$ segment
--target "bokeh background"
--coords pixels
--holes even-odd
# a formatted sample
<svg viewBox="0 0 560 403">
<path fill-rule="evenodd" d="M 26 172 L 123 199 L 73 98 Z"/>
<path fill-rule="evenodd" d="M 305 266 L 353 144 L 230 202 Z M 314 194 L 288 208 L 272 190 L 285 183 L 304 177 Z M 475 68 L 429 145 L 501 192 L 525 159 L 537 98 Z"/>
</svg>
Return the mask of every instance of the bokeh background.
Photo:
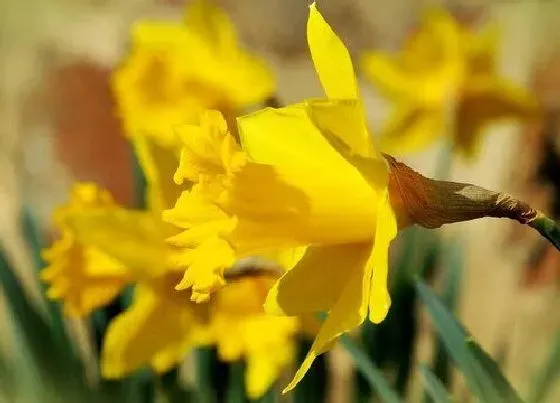
<svg viewBox="0 0 560 403">
<path fill-rule="evenodd" d="M 76 180 L 94 180 L 111 190 L 118 201 L 130 205 L 134 196 L 134 176 L 131 150 L 122 135 L 108 81 L 113 70 L 127 50 L 129 27 L 134 20 L 145 18 L 181 19 L 186 2 L 182 0 L 1 0 L 0 5 L 0 240 L 33 299 L 39 295 L 31 252 L 24 239 L 19 219 L 22 206 L 28 207 L 44 232 L 50 233 L 52 209 L 65 200 L 70 186 Z M 500 356 L 503 370 L 519 391 L 528 391 L 538 371 L 550 355 L 560 328 L 560 255 L 545 244 L 532 232 L 503 220 L 486 220 L 455 225 L 441 230 L 441 236 L 460 239 L 464 259 L 457 314 L 479 342 L 494 357 Z M 557 213 L 560 177 L 560 0 L 449 0 L 440 3 L 472 25 L 489 18 L 498 22 L 503 33 L 499 57 L 501 73 L 532 90 L 546 109 L 544 121 L 529 126 L 498 124 L 491 129 L 478 158 L 473 163 L 454 162 L 448 178 L 509 192 L 552 214 Z M 245 45 L 268 59 L 277 75 L 280 100 L 287 103 L 321 95 L 322 91 L 309 57 L 305 36 L 308 9 L 306 0 L 217 0 L 235 22 Z M 322 0 L 319 7 L 354 55 L 366 49 L 396 49 L 414 26 L 424 5 L 439 2 L 414 0 Z M 330 378 L 327 402 L 351 402 L 353 363 L 345 351 L 335 347 L 328 361 Z M 414 362 L 429 361 L 433 351 L 429 325 L 420 312 Z M 406 158 L 405 162 L 428 176 L 435 174 L 440 145 Z M 370 121 L 375 133 L 388 108 L 370 86 L 362 88 Z M 9 352 L 19 340 L 10 336 L 10 321 L 0 302 L 0 343 Z M 85 360 L 91 357 L 88 328 L 79 323 L 70 323 Z M 410 401 L 418 401 L 418 380 L 413 376 Z M 560 386 L 548 396 L 550 402 L 560 401 Z M 461 396 L 461 378 L 454 383 L 457 396 Z M 96 366 L 91 364 L 91 377 L 96 377 Z"/>
</svg>

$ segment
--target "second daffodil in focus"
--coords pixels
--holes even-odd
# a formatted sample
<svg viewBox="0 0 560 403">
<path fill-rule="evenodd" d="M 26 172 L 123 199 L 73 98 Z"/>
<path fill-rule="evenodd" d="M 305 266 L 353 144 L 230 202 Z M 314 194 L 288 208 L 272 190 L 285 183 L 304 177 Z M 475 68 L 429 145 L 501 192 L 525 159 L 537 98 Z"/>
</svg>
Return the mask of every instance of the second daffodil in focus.
<svg viewBox="0 0 560 403">
<path fill-rule="evenodd" d="M 449 14 L 442 10 L 430 10 L 425 13 L 420 27 L 406 41 L 400 54 L 395 56 L 382 52 L 368 52 L 363 55 L 362 66 L 365 74 L 376 87 L 394 103 L 393 112 L 381 130 L 381 148 L 389 154 L 400 154 L 419 151 L 430 145 L 448 131 L 455 151 L 466 157 L 473 157 L 478 149 L 483 132 L 490 124 L 500 120 L 524 120 L 536 115 L 537 105 L 530 93 L 499 74 L 496 64 L 497 48 L 497 36 L 494 27 L 487 27 L 481 32 L 475 32 L 461 25 Z"/>
<path fill-rule="evenodd" d="M 222 111 L 228 119 L 232 119 L 244 108 L 260 102 L 271 96 L 275 89 L 275 83 L 272 73 L 264 61 L 241 48 L 233 25 L 224 12 L 207 0 L 194 0 L 188 5 L 185 21 L 180 23 L 161 21 L 144 21 L 135 23 L 132 28 L 131 53 L 113 75 L 113 87 L 116 95 L 119 114 L 123 120 L 126 134 L 132 137 L 140 135 L 154 136 L 161 146 L 168 146 L 175 141 L 174 126 L 194 122 L 202 109 L 211 108 Z"/>
<path fill-rule="evenodd" d="M 313 4 L 310 8 L 307 31 L 312 58 L 327 98 L 310 100 L 278 109 L 268 108 L 237 119 L 242 150 L 217 143 L 204 149 L 214 150 L 220 171 L 208 180 L 204 197 L 215 202 L 216 211 L 220 212 L 222 222 L 229 217 L 228 225 L 223 227 L 220 235 L 234 260 L 257 255 L 276 257 L 289 271 L 278 280 L 268 295 L 265 308 L 269 313 L 292 316 L 328 312 L 308 355 L 287 389 L 292 389 L 303 377 L 317 355 L 328 350 L 338 336 L 357 327 L 367 318 L 376 323 L 384 319 L 389 309 L 390 299 L 387 288 L 388 262 L 388 248 L 397 231 L 396 217 L 390 204 L 387 186 L 388 170 L 385 160 L 378 153 L 368 132 L 352 63 L 348 51 Z M 184 229 L 172 242 L 185 248 L 185 265 L 189 264 L 183 285 L 199 292 L 212 293 L 224 272 L 224 265 L 213 266 L 210 256 L 198 256 L 189 249 L 189 244 L 196 235 L 190 226 L 203 215 L 190 207 L 191 192 L 184 192 L 173 209 L 166 213 L 166 219 Z M 214 138 L 216 128 L 224 129 L 223 120 L 216 117 L 214 126 L 206 126 L 206 139 Z M 185 151 L 182 160 L 187 162 L 194 135 L 182 137 Z"/>
</svg>

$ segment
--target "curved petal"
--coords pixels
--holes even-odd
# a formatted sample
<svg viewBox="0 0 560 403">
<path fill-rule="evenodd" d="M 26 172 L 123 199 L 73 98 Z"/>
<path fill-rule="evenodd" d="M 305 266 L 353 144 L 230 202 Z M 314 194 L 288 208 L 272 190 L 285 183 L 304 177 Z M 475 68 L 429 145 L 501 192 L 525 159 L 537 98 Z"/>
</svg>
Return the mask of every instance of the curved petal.
<svg viewBox="0 0 560 403">
<path fill-rule="evenodd" d="M 385 160 L 374 145 L 374 140 L 370 135 L 367 129 L 361 100 L 311 100 L 306 102 L 308 114 L 314 125 L 318 128 L 325 139 L 346 161 L 358 170 L 371 187 L 372 191 L 377 192 L 387 186 L 388 172 Z"/>
<path fill-rule="evenodd" d="M 309 115 L 314 124 L 323 132 L 331 132 L 339 138 L 348 148 L 350 153 L 366 157 L 375 155 L 375 150 L 373 146 L 373 140 L 368 131 L 362 103 L 359 99 L 354 99 L 334 100 L 315 99 L 306 101 Z"/>
<path fill-rule="evenodd" d="M 269 292 L 264 306 L 267 313 L 275 315 L 282 315 L 295 316 L 310 313 L 329 311 L 333 306 L 341 294 L 349 275 L 348 271 L 364 265 L 368 258 L 371 247 L 367 244 L 349 244 L 340 245 L 309 247 L 303 257 L 292 269 L 279 279 Z"/>
<path fill-rule="evenodd" d="M 387 283 L 389 266 L 389 247 L 391 242 L 395 237 L 397 233 L 397 222 L 395 213 L 391 206 L 388 193 L 379 201 L 378 210 L 378 219 L 376 229 L 374 248 L 371 258 L 371 263 L 373 266 L 373 271 L 369 304 L 369 320 L 374 323 L 379 323 L 384 320 L 389 310 L 391 302 Z"/>
<path fill-rule="evenodd" d="M 179 304 L 167 300 L 151 287 L 140 285 L 136 287 L 133 303 L 129 309 L 115 318 L 110 324 L 104 340 L 101 362 L 102 376 L 108 378 L 117 378 L 122 377 L 145 365 L 151 364 L 155 370 L 162 372 L 181 362 L 186 354 L 193 345 L 198 324 L 189 304 Z"/>
<path fill-rule="evenodd" d="M 235 232 L 248 243 L 253 242 L 273 249 L 320 243 L 351 242 L 371 238 L 375 219 L 376 193 L 357 168 L 346 160 L 325 138 L 321 132 L 310 120 L 304 104 L 278 109 L 268 109 L 237 119 L 243 146 L 251 161 L 242 167 L 234 176 L 228 190 L 222 200 L 224 208 L 239 218 Z M 351 199 L 342 195 L 352 194 Z"/>
<path fill-rule="evenodd" d="M 359 97 L 357 84 L 354 70 L 349 53 L 345 46 L 316 8 L 315 2 L 310 5 L 310 11 L 307 26 L 307 36 L 313 62 L 326 95 L 330 98 L 349 99 L 355 99 Z"/>
<path fill-rule="evenodd" d="M 374 249 L 373 244 L 366 245 L 362 245 L 365 258 L 351 267 L 346 267 L 346 276 L 347 278 L 339 296 L 331 308 L 328 316 L 322 325 L 308 354 L 288 386 L 284 389 L 283 394 L 294 388 L 310 368 L 315 358 L 326 351 L 338 337 L 342 334 L 350 331 L 361 324 L 367 316 L 373 266 L 373 255 Z"/>
<path fill-rule="evenodd" d="M 180 194 L 184 189 L 173 182 L 173 176 L 179 162 L 178 156 L 179 152 L 179 147 L 173 148 L 164 148 L 157 144 L 151 139 L 144 136 L 135 136 L 132 140 L 140 166 L 146 178 L 147 184 L 147 192 L 146 196 L 149 209 L 158 214 L 165 209 L 172 207 Z"/>
</svg>

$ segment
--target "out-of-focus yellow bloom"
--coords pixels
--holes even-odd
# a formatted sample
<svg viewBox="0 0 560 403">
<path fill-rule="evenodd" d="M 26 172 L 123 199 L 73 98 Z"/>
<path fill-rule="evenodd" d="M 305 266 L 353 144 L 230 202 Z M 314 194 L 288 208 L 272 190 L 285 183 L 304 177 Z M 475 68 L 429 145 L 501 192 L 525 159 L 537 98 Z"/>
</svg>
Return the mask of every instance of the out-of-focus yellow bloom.
<svg viewBox="0 0 560 403">
<path fill-rule="evenodd" d="M 162 220 L 161 213 L 184 187 L 170 184 L 175 167 L 172 149 L 161 147 L 149 138 L 137 137 L 133 141 L 148 183 L 149 211 L 128 210 L 115 205 L 107 192 L 90 183 L 78 184 L 73 189 L 70 202 L 56 213 L 56 222 L 62 231 L 62 238 L 44 253 L 49 263 L 41 275 L 49 284 L 48 297 L 63 301 L 66 313 L 76 316 L 84 316 L 112 301 L 127 283 L 135 286 L 132 305 L 110 323 L 103 344 L 101 363 L 102 376 L 109 378 L 122 377 L 147 364 L 158 372 L 164 372 L 181 362 L 193 347 L 212 344 L 217 346 L 220 357 L 226 361 L 247 360 L 246 384 L 249 397 L 257 398 L 264 394 L 293 359 L 294 337 L 300 326 L 296 318 L 267 316 L 262 305 L 273 280 L 263 277 L 237 279 L 221 289 L 209 305 L 192 302 L 191 290 L 176 291 L 175 286 L 181 279 L 184 269 L 175 264 L 176 249 L 165 240 L 178 232 L 175 228 Z M 213 153 L 203 147 L 190 153 L 190 166 L 180 168 L 192 178 L 187 185 L 194 185 L 188 194 L 206 195 L 199 188 L 212 188 Z M 191 203 L 192 210 L 205 214 L 206 221 L 193 230 L 192 242 L 201 242 L 204 246 L 200 253 L 214 254 L 213 241 L 226 242 L 219 239 L 210 219 L 214 206 L 201 197 Z M 231 155 L 231 164 L 236 160 L 235 149 L 223 146 L 225 155 Z M 223 258 L 218 253 L 214 259 Z"/>
<path fill-rule="evenodd" d="M 497 37 L 495 31 L 489 29 L 482 33 L 475 33 L 459 25 L 452 16 L 441 10 L 431 10 L 425 13 L 421 28 L 409 38 L 400 54 L 395 56 L 380 52 L 370 52 L 363 55 L 362 66 L 365 74 L 394 104 L 394 110 L 381 131 L 381 148 L 392 155 L 418 151 L 440 138 L 446 130 L 450 130 L 456 151 L 467 157 L 475 155 L 483 131 L 489 124 L 502 119 L 524 119 L 535 113 L 536 103 L 529 93 L 499 75 L 495 65 Z"/>
<path fill-rule="evenodd" d="M 265 314 L 263 306 L 267 293 L 274 281 L 272 278 L 263 277 L 247 278 L 230 282 L 220 290 L 208 305 L 211 313 L 210 330 L 210 335 L 217 347 L 219 357 L 223 360 L 229 362 L 245 359 L 247 364 L 245 376 L 247 393 L 249 398 L 254 399 L 260 397 L 269 389 L 282 373 L 293 361 L 295 354 L 295 348 L 294 337 L 299 327 L 298 320 L 294 318 L 272 316 Z"/>
<path fill-rule="evenodd" d="M 220 110 L 230 119 L 245 107 L 261 101 L 272 94 L 275 88 L 275 83 L 271 72 L 262 60 L 243 50 L 238 42 L 235 30 L 225 13 L 205 0 L 195 0 L 188 6 L 185 21 L 181 23 L 143 21 L 132 26 L 131 53 L 113 77 L 113 85 L 118 103 L 119 114 L 123 120 L 126 133 L 130 136 L 144 135 L 153 136 L 164 146 L 176 141 L 172 127 L 195 120 L 201 109 L 212 108 Z"/>
<path fill-rule="evenodd" d="M 74 232 L 65 222 L 68 215 L 116 207 L 112 198 L 108 192 L 99 189 L 93 184 L 84 183 L 76 186 L 73 190 L 70 201 L 67 206 L 59 208 L 54 215 L 55 222 L 61 231 L 61 238 L 42 253 L 47 265 L 41 273 L 41 277 L 49 286 L 47 293 L 48 298 L 63 300 L 64 314 L 70 316 L 79 316 L 87 314 L 111 301 L 131 279 L 128 273 L 128 268 L 98 248 L 91 246 L 85 247 L 81 245 Z"/>
<path fill-rule="evenodd" d="M 308 41 L 315 67 L 328 98 L 312 100 L 278 109 L 269 108 L 237 119 L 244 156 L 229 150 L 224 121 L 214 114 L 213 125 L 200 126 L 208 132 L 200 139 L 217 138 L 209 133 L 223 132 L 222 142 L 204 145 L 204 150 L 215 150 L 216 161 L 221 161 L 220 176 L 220 192 L 206 192 L 208 200 L 214 200 L 224 219 L 229 216 L 229 223 L 221 232 L 221 237 L 227 241 L 222 248 L 231 248 L 231 260 L 266 253 L 287 260 L 282 262 L 287 268 L 294 266 L 274 286 L 268 295 L 265 308 L 270 313 L 293 316 L 329 311 L 329 316 L 322 325 L 307 357 L 286 391 L 292 389 L 302 378 L 316 357 L 328 349 L 340 334 L 351 330 L 363 322 L 368 315 L 371 321 L 380 322 L 386 316 L 390 303 L 387 287 L 388 248 L 397 231 L 396 221 L 387 191 L 388 171 L 385 162 L 377 153 L 367 129 L 362 105 L 350 56 L 344 45 L 312 4 L 308 24 Z M 180 288 L 191 286 L 194 292 L 209 293 L 219 285 L 224 266 L 213 265 L 214 256 L 208 253 L 199 257 L 202 262 L 199 271 L 192 270 L 194 258 L 188 249 L 190 267 Z M 190 237 L 189 219 L 199 219 L 186 199 L 179 199 L 174 209 L 166 213 L 166 219 L 186 230 L 181 236 Z M 196 136 L 183 136 L 185 153 L 193 150 Z M 180 167 L 177 179 L 185 175 Z M 172 243 L 185 247 L 176 238 Z M 190 161 L 184 154 L 182 160 Z"/>
</svg>

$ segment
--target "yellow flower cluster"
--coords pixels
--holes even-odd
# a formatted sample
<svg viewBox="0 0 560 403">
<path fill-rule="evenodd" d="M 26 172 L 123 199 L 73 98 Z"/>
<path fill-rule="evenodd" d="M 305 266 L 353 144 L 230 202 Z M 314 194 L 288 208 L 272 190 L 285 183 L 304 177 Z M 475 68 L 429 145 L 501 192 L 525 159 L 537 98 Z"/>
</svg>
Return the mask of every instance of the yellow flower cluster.
<svg viewBox="0 0 560 403">
<path fill-rule="evenodd" d="M 62 236 L 45 254 L 48 264 L 43 273 L 50 297 L 62 300 L 68 315 L 86 315 L 118 295 L 127 284 L 136 287 L 132 305 L 111 323 L 103 346 L 102 374 L 116 378 L 147 364 L 159 372 L 178 364 L 195 345 L 216 344 L 223 360 L 247 360 L 247 388 L 251 397 L 261 396 L 293 359 L 293 338 L 310 316 L 323 312 L 329 314 L 316 333 L 314 344 L 286 391 L 292 389 L 301 380 L 317 356 L 328 350 L 340 335 L 354 329 L 366 320 L 381 323 L 391 307 L 387 286 L 389 245 L 398 231 L 398 219 L 389 190 L 389 167 L 381 152 L 407 150 L 423 147 L 442 133 L 450 99 L 454 103 L 456 147 L 470 154 L 483 124 L 495 118 L 528 114 L 535 109 L 529 96 L 500 78 L 495 70 L 490 37 L 471 33 L 441 12 L 428 13 L 425 26 L 409 40 L 399 58 L 377 53 L 363 56 L 364 71 L 395 103 L 395 113 L 383 131 L 380 149 L 369 132 L 353 64 L 347 49 L 312 3 L 307 26 L 309 50 L 326 96 L 278 108 L 267 108 L 242 116 L 243 109 L 272 95 L 275 81 L 264 63 L 240 48 L 233 28 L 224 13 L 202 0 L 190 4 L 184 24 L 143 22 L 133 26 L 132 53 L 114 75 L 114 87 L 125 130 L 135 148 L 148 183 L 148 210 L 130 210 L 116 205 L 109 194 L 92 184 L 77 184 L 68 203 L 55 214 Z M 258 256 L 283 268 L 280 279 L 268 274 L 236 276 L 239 262 Z"/>
</svg>

